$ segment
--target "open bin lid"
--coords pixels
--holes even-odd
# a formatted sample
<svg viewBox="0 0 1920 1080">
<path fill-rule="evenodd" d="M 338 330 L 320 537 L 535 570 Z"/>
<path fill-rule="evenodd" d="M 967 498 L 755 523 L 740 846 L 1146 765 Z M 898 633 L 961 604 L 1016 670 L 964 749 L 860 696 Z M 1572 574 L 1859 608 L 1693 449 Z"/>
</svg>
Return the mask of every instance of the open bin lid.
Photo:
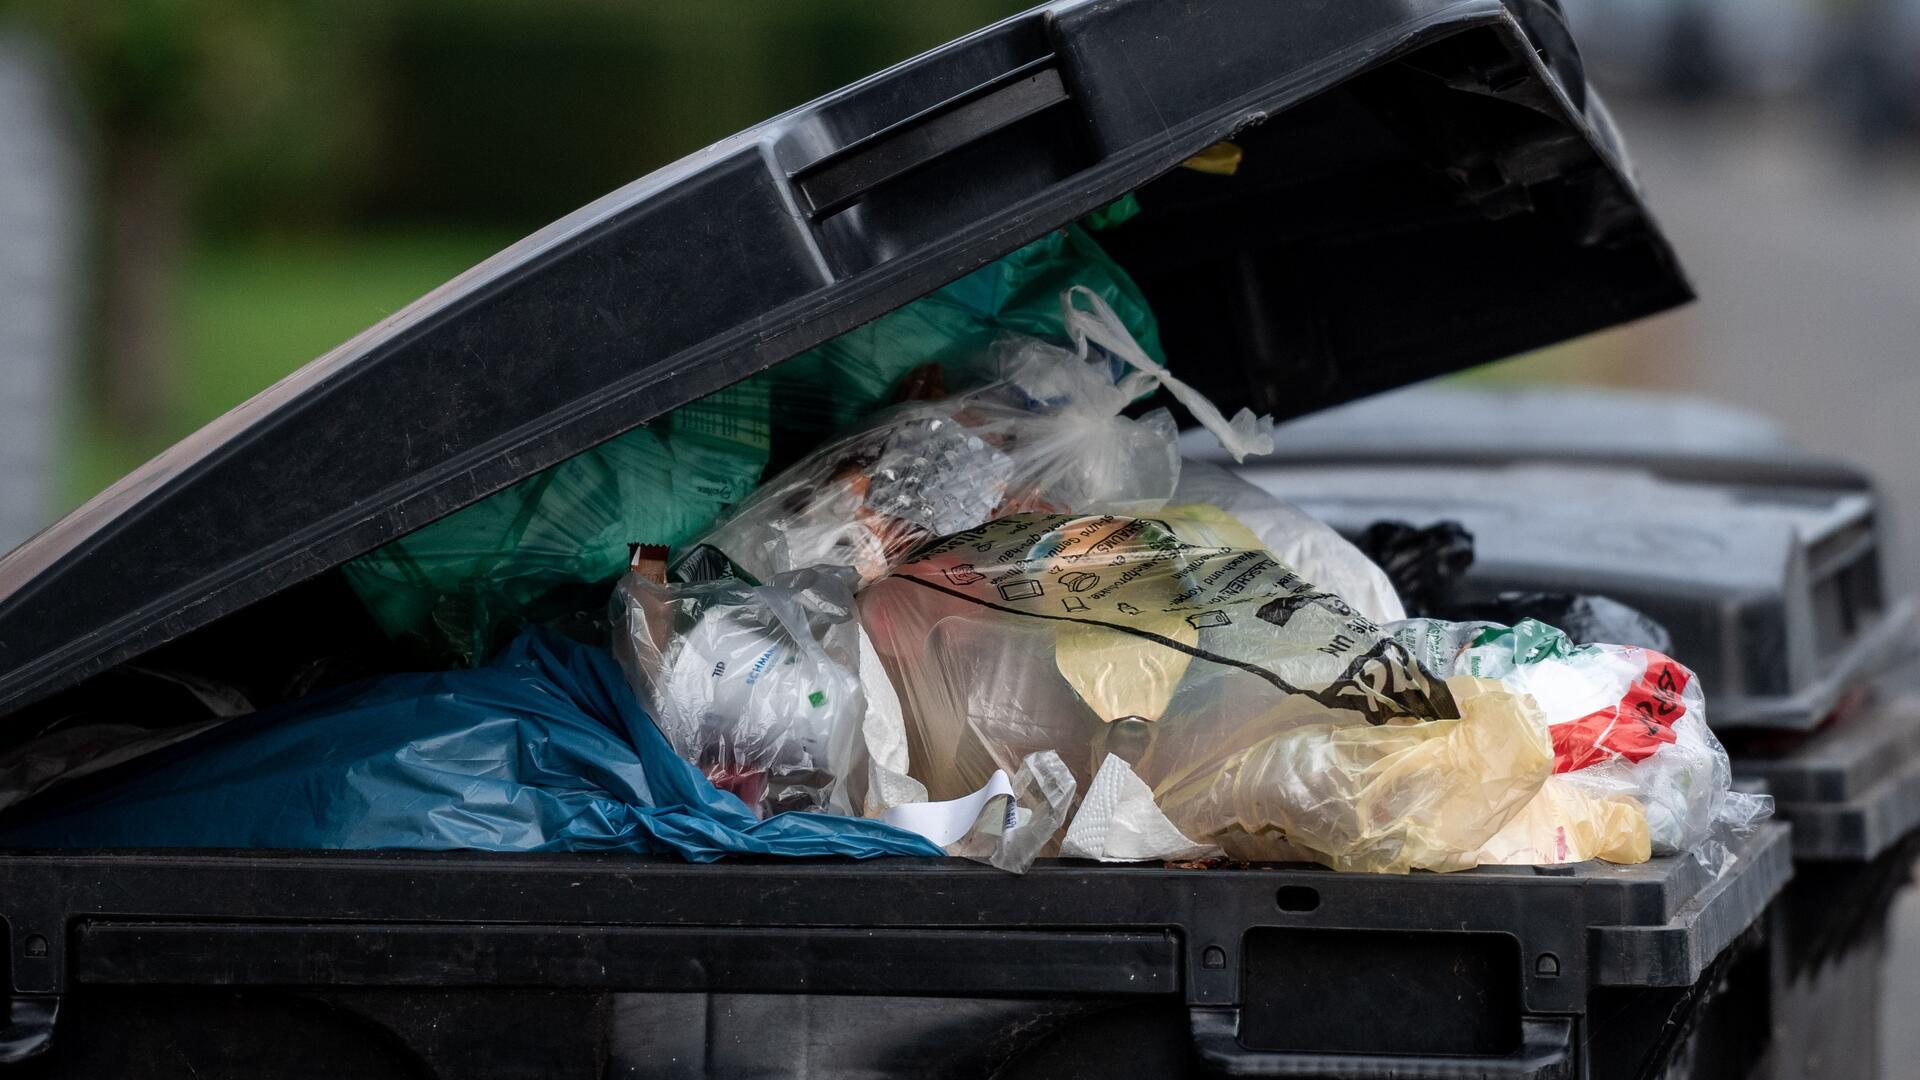
<svg viewBox="0 0 1920 1080">
<path fill-rule="evenodd" d="M 1550 0 L 1059 0 L 1003 21 L 715 144 L 578 210 L 468 271 L 208 425 L 0 560 L 0 714 L 5 714 L 267 598 L 539 470 L 872 319 L 1131 191 L 1144 211 L 1102 240 L 1148 294 L 1176 369 L 1222 405 L 1290 416 L 1606 327 L 1689 300 L 1682 272 L 1627 176 L 1618 144 Z M 1245 161 L 1231 178 L 1177 169 L 1182 161 L 1231 136 Z"/>
</svg>

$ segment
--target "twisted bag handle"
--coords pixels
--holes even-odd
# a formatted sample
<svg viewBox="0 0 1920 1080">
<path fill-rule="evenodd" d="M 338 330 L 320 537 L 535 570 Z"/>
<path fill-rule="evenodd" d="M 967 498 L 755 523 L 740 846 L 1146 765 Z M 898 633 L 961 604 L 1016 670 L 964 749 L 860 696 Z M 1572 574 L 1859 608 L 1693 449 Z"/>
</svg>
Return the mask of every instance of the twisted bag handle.
<svg viewBox="0 0 1920 1080">
<path fill-rule="evenodd" d="M 1147 380 L 1165 387 L 1220 443 L 1239 463 L 1249 456 L 1273 453 L 1272 416 L 1256 417 L 1244 407 L 1230 421 L 1200 392 L 1184 382 L 1145 353 L 1110 306 L 1096 292 L 1079 284 L 1063 292 L 1061 300 L 1066 329 L 1081 360 L 1088 359 L 1090 344 L 1099 346 L 1110 355 L 1133 368 L 1143 377 L 1141 389 L 1144 393 Z"/>
</svg>

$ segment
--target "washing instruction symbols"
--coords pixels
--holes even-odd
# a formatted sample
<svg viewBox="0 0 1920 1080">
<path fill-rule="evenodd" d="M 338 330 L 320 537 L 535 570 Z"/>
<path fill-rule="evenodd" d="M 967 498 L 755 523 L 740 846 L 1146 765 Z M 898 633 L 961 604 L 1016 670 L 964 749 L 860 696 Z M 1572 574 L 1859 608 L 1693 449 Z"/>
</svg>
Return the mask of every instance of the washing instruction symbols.
<svg viewBox="0 0 1920 1080">
<path fill-rule="evenodd" d="M 946 569 L 943 573 L 952 584 L 963 587 L 972 585 L 984 579 L 984 575 L 976 571 L 972 564 L 960 564 Z"/>
<path fill-rule="evenodd" d="M 1022 579 L 998 585 L 998 590 L 1002 599 L 1008 601 L 1026 600 L 1042 596 L 1044 592 L 1043 585 L 1036 579 Z"/>
<path fill-rule="evenodd" d="M 1060 583 L 1072 592 L 1077 593 L 1088 591 L 1099 584 L 1100 578 L 1098 574 L 1085 571 L 1079 571 L 1062 576 Z"/>
</svg>

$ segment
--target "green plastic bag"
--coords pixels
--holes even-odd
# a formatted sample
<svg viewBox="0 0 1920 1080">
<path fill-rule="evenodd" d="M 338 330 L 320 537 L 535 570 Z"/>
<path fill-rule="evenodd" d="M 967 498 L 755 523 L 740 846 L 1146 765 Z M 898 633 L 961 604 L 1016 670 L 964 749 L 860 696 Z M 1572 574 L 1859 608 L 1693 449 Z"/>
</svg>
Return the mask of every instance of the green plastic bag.
<svg viewBox="0 0 1920 1080">
<path fill-rule="evenodd" d="M 346 577 L 383 630 L 446 663 L 482 663 L 527 623 L 547 623 L 604 611 L 612 586 L 627 566 L 630 543 L 677 545 L 698 535 L 758 484 L 777 447 L 793 458 L 889 401 L 903 376 L 929 363 L 940 364 L 949 388 L 958 389 L 990 376 L 991 342 L 1005 330 L 1066 342 L 1058 296 L 1068 285 L 1086 285 L 1111 305 L 1146 351 L 1163 361 L 1156 323 L 1136 285 L 1078 224 L 1054 232 L 922 298 L 781 364 L 549 468 L 345 565 Z"/>
<path fill-rule="evenodd" d="M 926 296 L 779 365 L 765 373 L 782 424 L 781 446 L 797 440 L 803 452 L 888 403 L 902 376 L 928 363 L 939 363 L 950 391 L 992 380 L 993 339 L 1009 331 L 1067 344 L 1059 294 L 1074 284 L 1085 285 L 1113 307 L 1139 344 L 1158 362 L 1165 362 L 1155 319 L 1134 282 L 1081 225 L 1075 225 L 1050 234 Z"/>
<path fill-rule="evenodd" d="M 672 544 L 695 535 L 755 486 L 766 464 L 769 444 L 766 387 L 750 380 L 728 388 L 536 474 L 345 565 L 346 576 L 381 627 L 392 637 L 423 647 L 435 660 L 470 665 L 481 663 L 528 622 L 543 623 L 605 608 L 605 594 L 587 589 L 617 580 L 627 567 L 629 543 L 642 539 Z"/>
</svg>

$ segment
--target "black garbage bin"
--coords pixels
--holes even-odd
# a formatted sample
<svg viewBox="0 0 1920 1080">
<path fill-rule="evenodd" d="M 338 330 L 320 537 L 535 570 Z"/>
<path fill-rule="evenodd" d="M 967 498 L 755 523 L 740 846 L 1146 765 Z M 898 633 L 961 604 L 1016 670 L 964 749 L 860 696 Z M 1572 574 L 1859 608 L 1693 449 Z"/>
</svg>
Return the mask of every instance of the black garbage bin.
<svg viewBox="0 0 1920 1080">
<path fill-rule="evenodd" d="M 1886 594 L 1881 533 L 1886 514 L 1872 479 L 1846 464 L 1818 459 L 1791 445 L 1763 419 L 1715 405 L 1604 391 L 1433 386 L 1406 390 L 1306 418 L 1280 433 L 1278 455 L 1245 474 L 1357 537 L 1379 520 L 1460 521 L 1476 536 L 1476 560 L 1455 585 L 1453 602 L 1471 605 L 1510 591 L 1602 593 L 1654 615 L 1672 632 L 1674 653 L 1694 659 L 1708 691 L 1708 719 L 1730 750 L 1737 786 L 1774 796 L 1779 817 L 1792 823 L 1795 877 L 1769 915 L 1771 1040 L 1765 1076 L 1896 1076 L 1898 1064 L 1878 1060 L 1888 918 L 1920 855 L 1920 668 L 1912 600 Z M 1681 540 L 1663 545 L 1638 540 L 1663 536 Z"/>
<path fill-rule="evenodd" d="M 1002 22 L 733 137 L 621 189 L 506 250 L 213 423 L 0 561 L 0 739 L 18 740 L 64 717 L 143 708 L 111 676 L 157 655 L 173 670 L 272 684 L 367 624 L 338 579 L 339 564 L 549 466 L 860 325 L 1125 194 L 1141 212 L 1102 239 L 1148 294 L 1176 368 L 1220 404 L 1291 416 L 1659 311 L 1691 297 L 1678 263 L 1643 206 L 1552 5 L 1541 0 L 1061 0 Z M 0 907 L 9 994 L 0 1060 L 30 1075 L 510 1076 L 1255 1074 L 1558 1077 L 1634 1075 L 1692 1053 L 1734 1065 L 1751 1053 L 1752 1000 L 1727 991 L 1766 935 L 1757 920 L 1792 872 L 1786 829 L 1770 825 L 1741 843 L 1724 875 L 1680 857 L 1634 865 L 1372 877 L 1294 866 L 1207 870 L 1049 862 L 1018 878 L 956 862 L 680 862 L 601 856 L 353 852 L 12 851 L 0 855 Z M 1243 162 L 1231 176 L 1180 169 L 1182 162 L 1230 138 Z"/>
</svg>

